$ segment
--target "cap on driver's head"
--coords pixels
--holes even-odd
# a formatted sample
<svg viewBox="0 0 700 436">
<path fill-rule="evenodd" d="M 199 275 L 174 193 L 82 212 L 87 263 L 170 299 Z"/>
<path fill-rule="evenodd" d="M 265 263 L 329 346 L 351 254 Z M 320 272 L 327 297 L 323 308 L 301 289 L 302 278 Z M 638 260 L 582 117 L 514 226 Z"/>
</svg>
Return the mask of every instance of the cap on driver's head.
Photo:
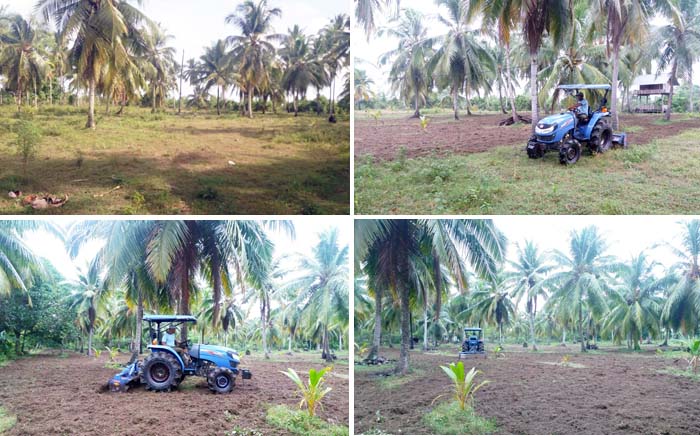
<svg viewBox="0 0 700 436">
<path fill-rule="evenodd" d="M 175 325 L 171 324 L 167 327 L 167 330 L 174 330 L 176 329 Z"/>
<path fill-rule="evenodd" d="M 585 95 L 581 92 L 579 92 L 575 95 L 579 98 L 583 98 L 584 96 Z"/>
</svg>

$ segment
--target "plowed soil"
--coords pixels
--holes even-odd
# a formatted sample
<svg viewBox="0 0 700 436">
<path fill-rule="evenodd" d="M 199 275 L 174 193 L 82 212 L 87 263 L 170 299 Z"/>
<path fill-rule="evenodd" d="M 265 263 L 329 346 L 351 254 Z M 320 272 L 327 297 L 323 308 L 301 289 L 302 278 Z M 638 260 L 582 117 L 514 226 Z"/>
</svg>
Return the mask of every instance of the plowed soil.
<svg viewBox="0 0 700 436">
<path fill-rule="evenodd" d="M 652 353 L 608 353 L 581 355 L 570 345 L 571 366 L 557 365 L 564 355 L 561 351 L 535 354 L 508 352 L 505 358 L 475 357 L 466 362 L 468 368 L 474 366 L 484 372 L 478 379 L 491 381 L 477 393 L 475 408 L 480 415 L 495 420 L 499 433 L 510 434 L 700 434 L 700 382 L 684 377 L 658 373 L 669 366 L 683 368 L 683 362 L 657 357 Z M 431 404 L 436 397 L 449 392 L 448 379 L 439 367 L 457 360 L 454 355 L 412 352 L 410 359 L 415 372 L 403 380 L 384 375 L 392 370 L 389 366 L 374 370 L 355 371 L 355 433 L 376 433 L 380 430 L 389 434 L 427 434 L 431 431 L 421 422 L 422 416 L 433 408 Z M 398 358 L 398 350 L 386 350 L 381 354 L 390 358 Z M 450 401 L 450 395 L 445 395 L 437 401 Z"/>
<path fill-rule="evenodd" d="M 355 158 L 361 158 L 371 155 L 375 161 L 390 161 L 396 159 L 404 148 L 406 157 L 411 158 L 434 155 L 442 156 L 483 152 L 498 146 L 525 145 L 530 135 L 530 126 L 522 124 L 514 126 L 499 127 L 497 123 L 507 117 L 502 115 L 484 115 L 464 116 L 458 122 L 448 115 L 439 116 L 429 116 L 430 120 L 427 129 L 423 131 L 419 120 L 405 117 L 375 121 L 358 118 L 355 122 Z M 700 128 L 700 118 L 674 122 L 669 125 L 653 124 L 660 119 L 661 115 L 625 114 L 620 117 L 621 126 L 638 126 L 641 130 L 628 134 L 629 144 L 645 144 L 655 139 L 676 135 L 685 129 Z"/>
<path fill-rule="evenodd" d="M 110 393 L 100 389 L 117 370 L 105 368 L 107 357 L 103 355 L 98 359 L 72 354 L 67 357 L 46 354 L 18 360 L 0 370 L 0 404 L 17 416 L 17 423 L 9 435 L 222 435 L 235 427 L 258 430 L 264 434 L 287 434 L 265 423 L 266 410 L 270 405 L 283 404 L 296 408 L 299 401 L 295 387 L 289 379 L 279 372 L 291 367 L 301 374 L 312 368 L 323 368 L 323 360 L 307 354 L 290 356 L 288 362 L 281 361 L 289 356 L 276 356 L 275 360 L 269 361 L 249 356 L 243 357 L 243 366 L 253 370 L 253 380 L 237 380 L 235 390 L 229 395 L 215 395 L 208 390 L 205 378 L 189 377 L 178 390 L 168 393 L 152 393 L 139 386 L 124 393 Z M 336 365 L 328 381 L 333 390 L 327 397 L 321 417 L 334 424 L 347 425 L 349 412 L 348 367 L 346 363 Z M 128 360 L 127 356 L 117 360 Z"/>
</svg>

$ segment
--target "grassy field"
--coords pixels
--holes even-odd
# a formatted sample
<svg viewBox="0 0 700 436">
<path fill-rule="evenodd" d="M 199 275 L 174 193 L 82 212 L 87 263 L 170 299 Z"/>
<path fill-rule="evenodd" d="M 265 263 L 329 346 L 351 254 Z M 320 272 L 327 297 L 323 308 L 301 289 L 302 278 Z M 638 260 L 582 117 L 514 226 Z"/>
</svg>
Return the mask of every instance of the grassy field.
<svg viewBox="0 0 700 436">
<path fill-rule="evenodd" d="M 218 117 L 214 114 L 152 114 L 146 109 L 128 108 L 123 116 L 106 116 L 102 109 L 96 131 L 85 130 L 85 110 L 68 107 L 45 108 L 22 115 L 40 128 L 42 136 L 36 156 L 28 163 L 26 175 L 15 145 L 17 121 L 16 107 L 0 106 L 0 199 L 0 214 L 25 214 L 40 213 L 7 197 L 9 190 L 21 190 L 25 194 L 69 196 L 69 202 L 62 208 L 47 212 L 65 214 L 228 214 L 349 214 L 349 122 L 346 118 L 333 126 L 323 117 L 258 114 L 253 121 L 234 114 Z"/>
<path fill-rule="evenodd" d="M 521 144 L 498 147 L 482 153 L 444 157 L 425 157 L 376 163 L 370 158 L 362 158 L 356 163 L 355 186 L 355 205 L 357 214 L 643 214 L 696 214 L 700 212 L 700 188 L 696 182 L 700 177 L 700 129 L 685 130 L 677 136 L 661 139 L 642 145 L 635 145 L 626 150 L 613 150 L 603 155 L 592 156 L 585 154 L 576 165 L 569 167 L 560 166 L 556 153 L 550 153 L 542 160 L 529 160 Z"/>
</svg>

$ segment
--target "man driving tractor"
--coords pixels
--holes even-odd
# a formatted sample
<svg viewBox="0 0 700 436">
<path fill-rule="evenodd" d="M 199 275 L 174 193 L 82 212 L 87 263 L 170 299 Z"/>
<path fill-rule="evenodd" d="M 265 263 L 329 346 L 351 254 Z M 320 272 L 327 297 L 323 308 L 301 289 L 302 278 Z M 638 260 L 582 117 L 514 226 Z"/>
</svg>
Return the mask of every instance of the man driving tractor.
<svg viewBox="0 0 700 436">
<path fill-rule="evenodd" d="M 576 95 L 578 102 L 568 109 L 576 112 L 577 117 L 579 121 L 583 122 L 587 122 L 588 120 L 589 109 L 589 105 L 582 92 L 578 92 Z"/>
<path fill-rule="evenodd" d="M 161 345 L 165 345 L 173 348 L 183 359 L 183 361 L 187 361 L 187 352 L 186 343 L 184 348 L 182 347 L 183 343 L 176 340 L 176 327 L 172 324 L 168 326 L 166 332 L 162 335 Z"/>
</svg>

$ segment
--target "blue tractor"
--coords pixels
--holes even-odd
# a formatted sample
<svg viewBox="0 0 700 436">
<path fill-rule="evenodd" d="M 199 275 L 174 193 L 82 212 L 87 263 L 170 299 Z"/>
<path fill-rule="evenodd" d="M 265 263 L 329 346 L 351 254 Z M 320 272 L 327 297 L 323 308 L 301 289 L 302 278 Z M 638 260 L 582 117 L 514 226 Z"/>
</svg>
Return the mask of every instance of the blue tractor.
<svg viewBox="0 0 700 436">
<path fill-rule="evenodd" d="M 584 91 L 598 101 L 597 109 L 593 110 L 590 105 L 587 113 L 581 113 L 576 106 L 569 107 L 567 111 L 556 115 L 551 115 L 539 120 L 536 126 L 535 133 L 528 142 L 527 147 L 528 156 L 533 159 L 542 158 L 547 151 L 558 151 L 560 164 L 569 165 L 576 163 L 580 157 L 584 145 L 593 153 L 604 153 L 616 144 L 627 149 L 627 137 L 625 133 L 615 134 L 612 129 L 610 120 L 611 116 L 607 107 L 607 98 L 611 85 L 595 85 L 573 84 L 558 86 L 557 89 L 562 91 L 567 95 L 571 96 Z M 603 90 L 602 98 L 598 98 Z"/>
<path fill-rule="evenodd" d="M 148 315 L 143 318 L 149 325 L 149 335 L 151 339 L 150 353 L 141 363 L 138 359 L 108 381 L 108 385 L 111 391 L 126 392 L 131 386 L 145 384 L 147 389 L 159 392 L 173 390 L 188 376 L 199 376 L 207 379 L 209 389 L 213 392 L 223 394 L 231 392 L 234 388 L 236 377 L 240 374 L 243 379 L 252 379 L 252 374 L 250 370 L 239 368 L 240 358 L 237 351 L 224 347 L 202 344 L 192 344 L 188 341 L 176 343 L 176 348 L 161 344 L 162 337 L 165 329 L 161 329 L 161 324 L 167 324 L 168 328 L 180 326 L 187 323 L 196 324 L 196 317 L 185 315 Z"/>
<path fill-rule="evenodd" d="M 464 333 L 465 339 L 462 344 L 462 350 L 459 354 L 459 359 L 473 355 L 486 355 L 483 338 L 483 332 L 481 328 L 476 328 L 468 327 L 464 329 Z"/>
</svg>

